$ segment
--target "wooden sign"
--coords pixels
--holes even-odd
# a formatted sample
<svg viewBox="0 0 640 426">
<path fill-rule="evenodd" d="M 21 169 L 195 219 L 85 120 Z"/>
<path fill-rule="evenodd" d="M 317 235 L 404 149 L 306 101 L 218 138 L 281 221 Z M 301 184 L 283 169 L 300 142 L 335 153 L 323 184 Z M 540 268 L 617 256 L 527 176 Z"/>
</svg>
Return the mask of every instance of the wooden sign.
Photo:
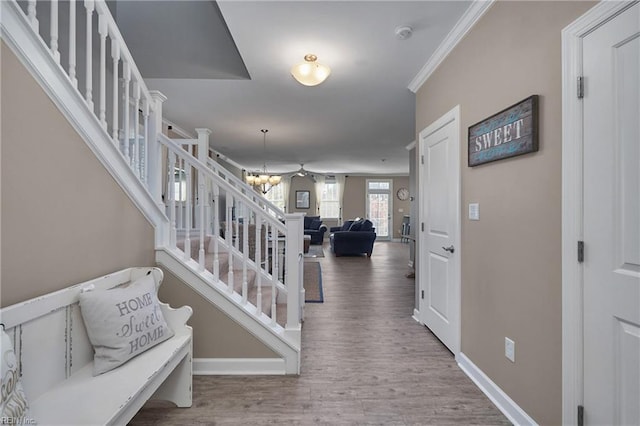
<svg viewBox="0 0 640 426">
<path fill-rule="evenodd" d="M 538 151 L 538 95 L 534 95 L 468 128 L 468 165 L 472 167 L 485 163 L 533 152 Z"/>
</svg>

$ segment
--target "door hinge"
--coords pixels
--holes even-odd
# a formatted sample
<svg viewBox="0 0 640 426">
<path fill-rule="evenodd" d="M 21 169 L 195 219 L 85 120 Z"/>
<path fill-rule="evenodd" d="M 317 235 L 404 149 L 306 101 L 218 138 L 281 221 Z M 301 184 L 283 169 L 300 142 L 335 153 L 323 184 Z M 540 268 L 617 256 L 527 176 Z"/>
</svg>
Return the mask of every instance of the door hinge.
<svg viewBox="0 0 640 426">
<path fill-rule="evenodd" d="M 424 155 L 421 155 L 421 164 L 424 165 Z"/>
<path fill-rule="evenodd" d="M 577 76 L 577 95 L 578 99 L 583 99 L 584 97 L 584 78 L 583 76 L 579 76 L 578 78 Z"/>
<path fill-rule="evenodd" d="M 581 405 L 580 404 L 577 408 L 577 426 L 583 426 L 584 424 L 584 407 Z"/>
<path fill-rule="evenodd" d="M 424 232 L 425 228 L 424 223 L 423 221 L 421 224 L 421 231 Z"/>
<path fill-rule="evenodd" d="M 424 290 L 421 290 L 421 299 L 424 299 Z"/>
<path fill-rule="evenodd" d="M 582 241 L 578 241 L 577 246 L 577 259 L 579 263 L 583 263 L 584 261 L 584 242 Z"/>
</svg>

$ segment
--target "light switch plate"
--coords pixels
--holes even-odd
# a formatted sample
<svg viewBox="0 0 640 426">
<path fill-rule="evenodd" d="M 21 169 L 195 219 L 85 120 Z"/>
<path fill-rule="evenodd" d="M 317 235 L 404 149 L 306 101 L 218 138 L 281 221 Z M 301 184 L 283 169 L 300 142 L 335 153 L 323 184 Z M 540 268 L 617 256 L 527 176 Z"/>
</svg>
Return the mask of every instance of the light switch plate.
<svg viewBox="0 0 640 426">
<path fill-rule="evenodd" d="M 469 220 L 480 220 L 479 209 L 479 203 L 470 203 L 468 207 L 468 214 Z"/>
<path fill-rule="evenodd" d="M 510 361 L 515 362 L 515 342 L 507 337 L 505 337 L 505 355 Z"/>
</svg>

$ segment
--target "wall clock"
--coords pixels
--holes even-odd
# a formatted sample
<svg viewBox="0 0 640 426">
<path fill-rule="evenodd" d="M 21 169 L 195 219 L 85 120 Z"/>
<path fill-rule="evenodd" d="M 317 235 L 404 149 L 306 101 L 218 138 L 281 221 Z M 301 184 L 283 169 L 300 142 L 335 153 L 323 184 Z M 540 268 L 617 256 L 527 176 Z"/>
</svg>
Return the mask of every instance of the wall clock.
<svg viewBox="0 0 640 426">
<path fill-rule="evenodd" d="M 396 193 L 398 199 L 404 201 L 408 199 L 409 197 L 409 190 L 406 188 L 402 187 L 398 189 Z"/>
</svg>

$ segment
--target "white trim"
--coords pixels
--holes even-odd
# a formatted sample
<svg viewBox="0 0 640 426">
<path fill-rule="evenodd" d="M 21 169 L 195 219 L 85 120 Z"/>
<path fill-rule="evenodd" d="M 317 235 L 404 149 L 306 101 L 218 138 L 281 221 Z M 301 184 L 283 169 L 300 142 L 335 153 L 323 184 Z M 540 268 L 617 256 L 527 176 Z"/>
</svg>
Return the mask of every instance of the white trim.
<svg viewBox="0 0 640 426">
<path fill-rule="evenodd" d="M 404 148 L 408 151 L 410 151 L 415 148 L 417 144 L 416 140 L 413 141 Z"/>
<path fill-rule="evenodd" d="M 1 29 L 2 38 L 65 117 L 102 164 L 145 217 L 155 228 L 155 244 L 160 247 L 168 242 L 168 219 L 148 191 L 141 183 L 101 125 L 97 117 L 88 109 L 85 101 L 80 94 L 73 86 L 61 66 L 52 57 L 48 48 L 30 26 L 16 2 L 10 1 L 0 1 Z"/>
<path fill-rule="evenodd" d="M 456 311 L 451 314 L 456 316 L 458 325 L 452 351 L 455 357 L 461 351 L 461 261 L 462 257 L 461 238 L 462 229 L 461 224 L 462 209 L 461 206 L 461 190 L 460 147 L 460 143 L 454 145 L 458 152 L 453 154 L 459 159 L 456 163 L 458 179 L 457 192 L 457 227 L 458 231 L 453 243 L 457 253 L 457 267 L 453 278 L 456 282 L 457 287 L 455 296 L 457 301 Z M 421 148 L 421 142 L 430 135 L 434 133 L 452 122 L 456 123 L 455 128 L 455 138 L 459 143 L 461 135 L 460 128 L 461 122 L 460 105 L 457 105 L 419 133 L 417 152 L 417 160 L 423 155 Z M 425 175 L 424 165 L 418 160 L 418 185 L 417 192 L 421 201 L 417 205 L 418 213 L 418 224 L 422 223 L 426 223 L 426 212 L 424 212 L 422 207 L 424 198 L 423 189 L 420 183 L 425 181 Z M 421 266 L 420 241 L 421 243 L 423 233 L 418 229 L 415 236 L 415 262 L 419 266 L 416 268 L 416 280 L 418 291 L 422 291 L 421 272 L 425 270 Z M 424 299 L 420 298 L 418 308 L 423 312 L 427 312 L 423 309 Z M 424 324 L 421 316 L 419 321 Z"/>
<path fill-rule="evenodd" d="M 493 4 L 494 0 L 478 0 L 473 2 L 433 53 L 426 63 L 409 84 L 408 88 L 415 94 L 438 67 L 457 45 L 468 32 L 484 14 L 489 8 Z"/>
<path fill-rule="evenodd" d="M 576 258 L 577 242 L 583 238 L 583 162 L 582 158 L 583 142 L 583 104 L 577 97 L 577 77 L 582 76 L 582 39 L 596 28 L 636 3 L 637 2 L 612 2 L 604 1 L 599 3 L 562 30 L 562 119 L 563 125 L 562 150 L 562 336 L 563 424 L 577 424 L 577 406 L 583 404 L 583 295 L 582 290 L 583 268 Z"/>
<path fill-rule="evenodd" d="M 414 309 L 412 317 L 415 321 L 422 325 L 424 325 L 420 318 L 421 318 L 420 312 L 416 309 Z"/>
<path fill-rule="evenodd" d="M 180 127 L 171 121 L 166 118 L 163 117 L 162 122 L 163 120 L 163 124 L 167 125 L 172 127 L 171 131 L 185 139 L 197 139 L 197 135 L 193 133 L 191 133 Z"/>
<path fill-rule="evenodd" d="M 278 358 L 242 358 L 238 359 L 234 358 L 193 358 L 193 375 L 285 375 L 285 360 Z"/>
<path fill-rule="evenodd" d="M 223 312 L 230 318 L 254 336 L 283 359 L 286 374 L 300 374 L 300 341 L 299 334 L 294 338 L 279 325 L 271 326 L 271 319 L 263 313 L 260 318 L 256 318 L 254 306 L 249 304 L 241 305 L 241 297 L 237 293 L 229 294 L 226 290 L 226 284 L 220 283 L 210 284 L 213 277 L 209 271 L 200 272 L 198 263 L 192 260 L 185 263 L 176 252 L 166 249 L 158 249 L 156 253 L 156 263 L 165 267 L 176 277 Z"/>
<path fill-rule="evenodd" d="M 537 425 L 537 423 L 520 407 L 496 384 L 461 351 L 456 358 L 459 367 L 496 406 L 507 418 L 511 422 L 516 425 Z"/>
</svg>

